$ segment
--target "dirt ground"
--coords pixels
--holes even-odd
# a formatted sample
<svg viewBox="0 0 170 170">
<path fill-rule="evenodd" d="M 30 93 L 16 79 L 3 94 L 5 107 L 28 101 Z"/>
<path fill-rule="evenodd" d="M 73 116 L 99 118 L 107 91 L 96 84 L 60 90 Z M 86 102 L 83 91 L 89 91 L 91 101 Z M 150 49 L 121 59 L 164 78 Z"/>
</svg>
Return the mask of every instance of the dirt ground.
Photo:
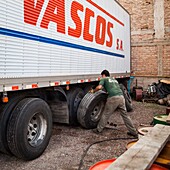
<svg viewBox="0 0 170 170">
<path fill-rule="evenodd" d="M 94 164 L 99 161 L 118 157 L 126 151 L 126 144 L 133 139 L 126 139 L 131 137 L 127 136 L 127 130 L 118 112 L 115 112 L 111 119 L 108 123 L 112 123 L 116 126 L 109 126 L 99 135 L 95 134 L 90 130 L 84 129 L 79 126 L 75 127 L 68 126 L 54 123 L 53 132 L 49 145 L 43 154 L 38 158 L 32 161 L 27 162 L 19 159 L 13 156 L 11 156 L 0 153 L 0 170 L 12 170 L 10 169 L 18 170 L 79 170 L 87 170 Z M 133 111 L 128 113 L 133 121 L 135 126 L 137 129 L 141 127 L 140 125 L 143 124 L 149 125 L 153 120 L 154 115 L 159 114 L 166 114 L 166 106 L 162 106 L 154 103 L 145 103 L 133 101 Z M 87 147 L 91 144 L 98 141 L 107 140 L 112 138 L 113 140 L 103 142 L 92 145 L 87 152 L 87 153 L 82 161 L 83 155 Z"/>
</svg>

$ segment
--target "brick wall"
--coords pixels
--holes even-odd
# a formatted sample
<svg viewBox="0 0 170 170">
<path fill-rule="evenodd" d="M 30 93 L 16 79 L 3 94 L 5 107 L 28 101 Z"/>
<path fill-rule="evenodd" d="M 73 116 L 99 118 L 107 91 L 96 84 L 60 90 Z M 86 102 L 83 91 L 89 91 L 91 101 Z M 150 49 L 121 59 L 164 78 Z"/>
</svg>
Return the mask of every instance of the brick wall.
<svg viewBox="0 0 170 170">
<path fill-rule="evenodd" d="M 144 88 L 147 88 L 147 85 L 151 83 L 155 80 L 156 81 L 160 79 L 170 79 L 170 0 L 117 0 L 129 13 L 131 17 L 131 66 L 132 74 L 135 78 L 133 84 L 135 84 L 137 78 L 139 84 L 142 84 Z"/>
<path fill-rule="evenodd" d="M 165 0 L 165 36 L 168 40 L 168 37 L 170 40 L 170 0 Z"/>
</svg>

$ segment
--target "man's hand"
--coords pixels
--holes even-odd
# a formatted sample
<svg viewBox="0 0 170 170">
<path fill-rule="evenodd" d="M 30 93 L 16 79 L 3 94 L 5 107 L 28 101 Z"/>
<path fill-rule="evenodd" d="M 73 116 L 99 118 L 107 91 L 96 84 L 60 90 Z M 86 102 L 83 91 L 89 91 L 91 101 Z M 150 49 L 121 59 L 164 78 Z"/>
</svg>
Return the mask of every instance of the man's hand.
<svg viewBox="0 0 170 170">
<path fill-rule="evenodd" d="M 94 93 L 102 89 L 104 87 L 102 85 L 98 85 L 95 89 L 92 89 L 88 92 L 93 93 Z"/>
<path fill-rule="evenodd" d="M 94 89 L 92 89 L 88 92 L 90 93 L 94 93 Z"/>
</svg>

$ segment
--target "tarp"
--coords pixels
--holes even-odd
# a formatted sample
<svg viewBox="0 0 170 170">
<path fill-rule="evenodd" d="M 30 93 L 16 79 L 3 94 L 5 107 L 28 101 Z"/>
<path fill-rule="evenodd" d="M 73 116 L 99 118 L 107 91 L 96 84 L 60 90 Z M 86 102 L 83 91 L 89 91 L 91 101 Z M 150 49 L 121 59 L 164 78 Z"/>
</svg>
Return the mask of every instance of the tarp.
<svg viewBox="0 0 170 170">
<path fill-rule="evenodd" d="M 165 81 L 161 81 L 157 84 L 156 85 L 156 89 L 157 97 L 160 99 L 167 97 L 168 94 L 170 94 L 170 84 Z"/>
</svg>

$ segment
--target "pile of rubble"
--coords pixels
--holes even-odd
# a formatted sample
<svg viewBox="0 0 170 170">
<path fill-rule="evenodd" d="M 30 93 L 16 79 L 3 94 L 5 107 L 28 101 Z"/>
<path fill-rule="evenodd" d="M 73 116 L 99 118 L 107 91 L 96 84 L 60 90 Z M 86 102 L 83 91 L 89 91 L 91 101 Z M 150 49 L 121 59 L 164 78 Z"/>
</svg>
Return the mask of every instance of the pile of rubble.
<svg viewBox="0 0 170 170">
<path fill-rule="evenodd" d="M 161 105 L 163 105 L 170 106 L 170 80 L 159 80 L 158 84 L 157 82 L 156 84 L 155 82 L 149 85 L 148 84 L 148 89 L 145 91 L 144 92 L 142 87 L 138 88 L 140 87 L 134 87 L 133 92 L 134 96 L 133 94 L 135 100 L 138 101 L 148 102 L 152 102 L 156 103 L 155 102 Z"/>
<path fill-rule="evenodd" d="M 165 105 L 170 106 L 170 94 L 168 95 L 166 95 L 168 96 L 158 100 L 158 103 L 162 105 Z"/>
<path fill-rule="evenodd" d="M 164 105 L 170 106 L 170 81 L 168 80 L 159 80 L 161 81 L 157 84 L 156 88 L 157 90 L 157 94 L 159 98 L 158 102 L 159 104 Z"/>
</svg>

